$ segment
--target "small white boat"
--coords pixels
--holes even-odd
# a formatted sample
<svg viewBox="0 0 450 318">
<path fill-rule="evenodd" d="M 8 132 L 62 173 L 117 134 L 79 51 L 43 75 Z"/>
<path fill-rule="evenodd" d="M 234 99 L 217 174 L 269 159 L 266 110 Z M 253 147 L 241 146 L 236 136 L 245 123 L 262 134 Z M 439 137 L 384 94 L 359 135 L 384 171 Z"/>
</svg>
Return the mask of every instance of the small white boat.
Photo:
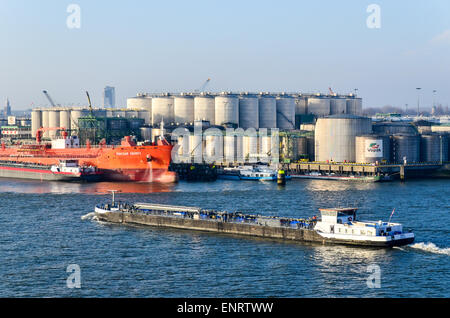
<svg viewBox="0 0 450 318">
<path fill-rule="evenodd" d="M 224 179 L 235 180 L 247 180 L 270 181 L 276 181 L 278 173 L 276 169 L 273 169 L 267 166 L 260 165 L 256 166 L 252 166 L 246 165 L 248 166 L 242 166 L 230 168 L 224 168 L 223 173 L 218 175 L 218 178 Z M 290 176 L 286 176 L 286 179 L 290 179 Z"/>
</svg>

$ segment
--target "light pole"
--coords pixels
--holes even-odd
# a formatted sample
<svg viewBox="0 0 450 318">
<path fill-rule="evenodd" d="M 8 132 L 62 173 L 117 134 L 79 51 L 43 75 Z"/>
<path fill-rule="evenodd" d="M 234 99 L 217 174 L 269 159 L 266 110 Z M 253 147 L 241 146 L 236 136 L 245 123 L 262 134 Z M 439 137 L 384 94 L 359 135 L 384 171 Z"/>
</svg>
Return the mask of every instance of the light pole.
<svg viewBox="0 0 450 318">
<path fill-rule="evenodd" d="M 436 113 L 437 108 L 436 110 L 435 106 L 435 95 L 437 91 L 438 90 L 434 90 L 432 91 L 433 93 L 433 99 L 432 112 L 434 108 Z"/>
<path fill-rule="evenodd" d="M 421 88 L 416 88 L 417 92 L 418 92 L 417 103 L 417 116 L 419 116 L 420 112 L 420 92 Z"/>
</svg>

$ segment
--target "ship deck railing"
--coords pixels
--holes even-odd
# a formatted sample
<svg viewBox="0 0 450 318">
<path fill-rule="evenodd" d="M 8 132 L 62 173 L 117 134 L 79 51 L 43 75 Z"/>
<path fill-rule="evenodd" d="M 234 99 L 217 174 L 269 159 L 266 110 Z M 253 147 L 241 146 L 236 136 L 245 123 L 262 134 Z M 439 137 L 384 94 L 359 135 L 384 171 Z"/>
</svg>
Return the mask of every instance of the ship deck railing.
<svg viewBox="0 0 450 318">
<path fill-rule="evenodd" d="M 213 210 L 204 210 L 196 208 L 180 207 L 182 209 L 175 209 L 178 208 L 174 206 L 154 205 L 157 206 L 161 206 L 161 208 L 151 208 L 143 206 L 145 204 L 139 204 L 120 210 L 126 213 L 139 213 L 149 215 L 154 215 L 175 218 L 202 220 L 214 222 L 222 222 L 240 224 L 244 224 L 285 228 L 302 229 L 312 229 L 316 221 L 308 219 L 296 219 L 292 218 L 276 217 L 257 215 L 250 215 L 237 212 L 233 213 Z"/>
</svg>

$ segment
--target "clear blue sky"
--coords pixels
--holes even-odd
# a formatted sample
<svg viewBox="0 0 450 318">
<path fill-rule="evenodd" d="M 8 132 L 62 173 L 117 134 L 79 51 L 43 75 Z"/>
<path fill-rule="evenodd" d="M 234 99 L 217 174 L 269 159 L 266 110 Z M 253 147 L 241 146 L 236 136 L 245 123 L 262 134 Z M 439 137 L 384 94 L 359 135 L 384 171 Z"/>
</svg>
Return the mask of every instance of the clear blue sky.
<svg viewBox="0 0 450 318">
<path fill-rule="evenodd" d="M 332 1 L 216 1 L 212 0 L 166 1 L 40 0 L 0 0 L 0 106 L 3 107 L 6 96 L 10 98 L 13 108 L 27 108 L 32 104 L 43 105 L 48 103 L 41 91 L 46 88 L 58 103 L 86 103 L 84 91 L 89 89 L 95 105 L 102 105 L 102 90 L 105 85 L 116 86 L 116 98 L 119 104 L 126 105 L 126 98 L 139 92 L 190 91 L 200 87 L 208 77 L 213 78 L 208 90 L 283 91 L 326 92 L 330 86 L 338 93 L 348 93 L 357 87 L 366 107 L 390 105 L 415 107 L 417 103 L 416 87 L 422 87 L 421 104 L 430 106 L 432 101 L 432 90 L 437 89 L 436 100 L 444 105 L 450 104 L 450 1 L 364 1 L 360 0 Z M 373 2 L 381 6 L 381 29 L 370 29 L 366 26 L 367 6 Z M 81 6 L 81 29 L 70 29 L 66 27 L 67 7 L 71 2 Z"/>
</svg>

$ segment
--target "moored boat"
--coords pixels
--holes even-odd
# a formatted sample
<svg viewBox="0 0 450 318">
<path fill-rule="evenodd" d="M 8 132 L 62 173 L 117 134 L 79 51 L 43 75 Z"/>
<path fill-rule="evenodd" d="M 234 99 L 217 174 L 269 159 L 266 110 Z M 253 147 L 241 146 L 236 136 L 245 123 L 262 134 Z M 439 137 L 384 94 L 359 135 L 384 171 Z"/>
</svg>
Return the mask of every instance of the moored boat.
<svg viewBox="0 0 450 318">
<path fill-rule="evenodd" d="M 173 182 L 177 180 L 176 173 L 168 171 L 171 157 L 172 146 L 162 137 L 154 143 L 139 146 L 127 135 L 118 146 L 110 146 L 103 144 L 93 146 L 87 143 L 85 147 L 81 147 L 76 136 L 68 136 L 62 127 L 62 137 L 48 143 L 41 141 L 42 130 L 38 130 L 36 138 L 36 144 L 7 147 L 3 143 L 0 149 L 0 161 L 4 162 L 19 163 L 25 165 L 33 165 L 50 166 L 59 165 L 62 160 L 77 160 L 80 167 L 95 167 L 105 180 L 151 182 Z M 7 172 L 3 176 L 10 177 Z"/>
<path fill-rule="evenodd" d="M 247 180 L 270 181 L 276 181 L 278 177 L 278 173 L 276 169 L 273 169 L 267 166 L 260 165 L 254 166 L 248 165 L 244 165 L 246 166 L 241 166 L 229 168 L 224 168 L 218 175 L 218 179 L 239 180 Z M 285 179 L 287 180 L 292 177 L 286 174 Z"/>
</svg>

